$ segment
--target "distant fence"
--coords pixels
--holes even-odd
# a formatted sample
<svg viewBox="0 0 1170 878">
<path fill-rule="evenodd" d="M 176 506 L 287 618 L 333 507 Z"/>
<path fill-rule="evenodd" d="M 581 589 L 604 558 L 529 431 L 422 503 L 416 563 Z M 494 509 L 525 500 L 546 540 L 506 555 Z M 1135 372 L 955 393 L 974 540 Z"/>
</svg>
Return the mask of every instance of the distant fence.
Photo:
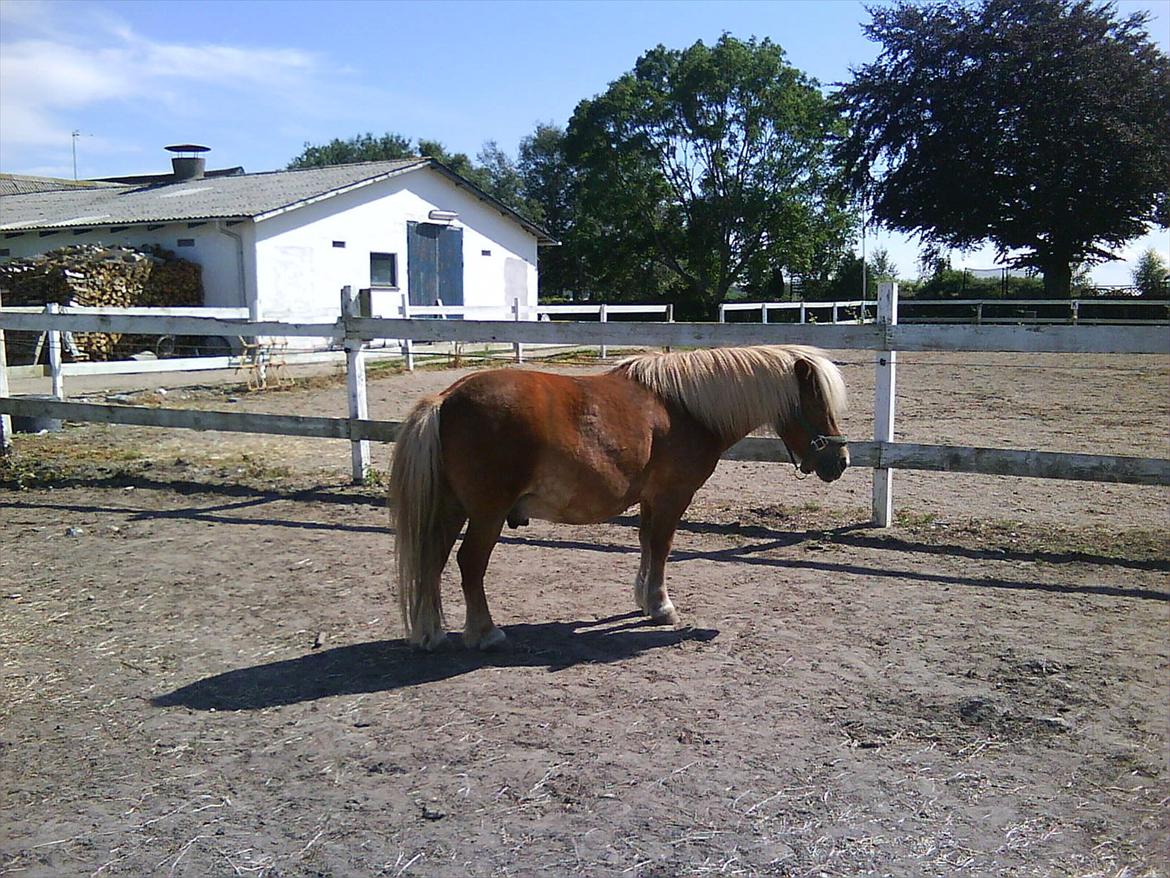
<svg viewBox="0 0 1170 878">
<path fill-rule="evenodd" d="M 543 306 L 521 306 L 518 299 L 513 301 L 509 311 L 513 320 L 550 320 L 554 317 L 574 315 L 597 315 L 599 323 L 607 323 L 610 315 L 661 314 L 667 322 L 673 322 L 673 304 L 650 305 L 630 304 L 582 304 Z M 498 314 L 501 309 L 497 306 L 451 306 L 440 304 L 429 306 L 410 305 L 404 294 L 398 315 L 404 319 L 420 317 L 437 317 L 442 319 L 475 317 L 487 314 Z M 404 340 L 403 351 L 408 370 L 414 369 L 413 339 Z M 517 362 L 523 362 L 522 342 L 514 342 L 513 347 Z M 599 345 L 599 357 L 604 358 L 608 355 L 607 346 L 604 342 Z"/>
<path fill-rule="evenodd" d="M 899 323 L 1045 324 L 1092 325 L 1170 325 L 1170 300 L 1123 298 L 1032 299 L 955 299 L 931 300 L 907 298 L 900 301 Z M 847 301 L 739 302 L 724 303 L 719 306 L 719 323 L 728 322 L 727 315 L 738 312 L 759 313 L 760 323 L 770 323 L 769 312 L 778 311 L 794 316 L 797 323 L 872 323 L 877 313 L 877 300 L 845 300 Z M 1141 317 L 1118 312 L 1141 312 Z"/>
<path fill-rule="evenodd" d="M 257 358 L 275 358 L 287 365 L 339 362 L 344 357 L 340 350 L 292 351 L 273 342 L 285 336 L 272 337 L 259 345 L 250 344 L 242 331 L 219 338 L 215 348 L 238 351 L 227 355 L 179 356 L 157 357 L 150 351 L 125 359 L 65 362 L 64 353 L 70 346 L 71 331 L 42 330 L 30 347 L 32 364 L 26 365 L 9 365 L 9 375 L 14 378 L 51 376 L 56 384 L 64 377 L 74 375 L 133 374 L 255 368 Z M 668 322 L 673 322 L 673 305 L 602 304 L 586 305 L 522 306 L 515 303 L 509 308 L 490 306 L 409 305 L 404 298 L 397 310 L 401 318 L 465 319 L 509 313 L 513 319 L 546 320 L 572 315 L 595 315 L 602 324 L 608 322 L 610 316 L 660 314 Z M 2 308 L 4 313 L 109 316 L 192 317 L 232 320 L 238 329 L 244 330 L 249 314 L 246 308 L 174 307 L 170 308 L 50 306 L 23 306 Z M 414 367 L 414 351 L 412 339 L 392 339 L 411 371 Z M 522 346 L 515 342 L 512 353 L 519 359 L 523 358 Z M 188 337 L 167 333 L 156 336 L 161 340 Z M 601 344 L 598 356 L 604 358 L 608 353 L 606 345 Z M 17 359 L 10 342 L 9 360 Z M 133 335 L 147 335 L 136 330 Z"/>
<path fill-rule="evenodd" d="M 874 322 L 878 302 L 869 300 L 850 300 L 819 302 L 811 301 L 781 302 L 743 302 L 723 303 L 719 305 L 718 319 L 720 323 L 726 323 L 728 314 L 736 312 L 759 312 L 760 322 L 764 324 L 769 323 L 769 311 L 796 312 L 796 322 L 800 324 L 808 323 L 811 315 L 813 322 L 843 323 L 870 323 Z M 822 316 L 823 312 L 828 312 L 826 321 Z"/>
<path fill-rule="evenodd" d="M 369 420 L 366 402 L 365 341 L 374 338 L 399 338 L 404 340 L 526 344 L 706 347 L 728 345 L 807 343 L 833 350 L 859 350 L 876 352 L 875 440 L 850 442 L 853 464 L 874 468 L 873 521 L 881 527 L 889 524 L 893 515 L 892 470 L 903 469 L 1009 475 L 1170 486 L 1170 459 L 1056 453 L 893 442 L 897 351 L 987 351 L 1142 354 L 1170 354 L 1170 334 L 1160 327 L 952 325 L 898 325 L 897 285 L 883 283 L 872 324 L 747 324 L 440 320 L 412 317 L 399 319 L 360 317 L 358 295 L 346 287 L 342 292 L 342 315 L 335 323 L 304 323 L 183 316 L 150 316 L 123 314 L 31 313 L 0 308 L 0 331 L 75 332 L 84 331 L 217 336 L 334 338 L 344 348 L 349 418 L 310 417 L 217 411 L 198 411 L 13 398 L 8 395 L 4 364 L 0 358 L 0 414 L 202 430 L 215 430 L 346 439 L 352 443 L 354 481 L 363 481 L 369 467 L 369 440 L 394 441 L 399 423 Z M 778 439 L 747 438 L 728 452 L 727 458 L 784 462 L 789 459 Z"/>
</svg>

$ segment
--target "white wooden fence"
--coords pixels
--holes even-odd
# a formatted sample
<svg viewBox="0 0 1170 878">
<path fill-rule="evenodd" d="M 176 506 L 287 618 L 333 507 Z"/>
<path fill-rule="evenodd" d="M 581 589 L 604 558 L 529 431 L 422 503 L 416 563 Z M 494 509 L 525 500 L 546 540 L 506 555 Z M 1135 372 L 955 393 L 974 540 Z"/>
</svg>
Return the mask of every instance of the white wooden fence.
<svg viewBox="0 0 1170 878">
<path fill-rule="evenodd" d="M 851 323 L 873 323 L 875 318 L 877 302 L 870 300 L 846 300 L 820 302 L 810 301 L 780 302 L 737 302 L 723 303 L 719 305 L 719 323 L 727 323 L 727 314 L 734 312 L 759 312 L 761 324 L 769 324 L 769 312 L 774 310 L 783 311 L 798 311 L 798 323 L 803 324 L 808 323 L 810 314 L 816 322 L 826 322 L 818 315 L 823 311 L 829 311 L 828 322 L 834 324 L 842 322 Z M 841 320 L 841 310 L 848 312 Z"/>
<path fill-rule="evenodd" d="M 68 332 L 44 329 L 36 349 L 45 349 L 47 363 L 8 367 L 10 378 L 51 376 L 57 397 L 64 377 L 76 375 L 141 374 L 150 373 L 204 371 L 241 368 L 251 365 L 247 351 L 239 355 L 170 357 L 157 359 L 140 358 L 87 362 L 64 362 L 60 351 L 69 343 Z M 499 315 L 502 309 L 507 311 L 513 320 L 528 319 L 544 320 L 567 315 L 596 315 L 600 323 L 607 323 L 610 315 L 659 314 L 668 322 L 673 322 L 673 305 L 585 304 L 546 306 L 521 306 L 517 300 L 509 310 L 494 306 L 411 306 L 404 295 L 397 309 L 398 316 L 404 318 L 480 318 Z M 19 306 L 2 309 L 8 314 L 39 314 L 221 318 L 234 321 L 248 321 L 248 308 L 177 307 L 167 308 L 62 306 L 51 304 L 41 307 Z M 287 365 L 339 362 L 344 359 L 344 351 L 318 350 L 293 351 L 281 350 L 278 358 Z M 408 370 L 413 371 L 415 364 L 413 341 L 409 339 L 395 340 L 395 349 L 400 349 Z M 518 363 L 524 361 L 521 343 L 513 343 L 513 353 Z M 260 356 L 271 356 L 272 344 L 261 345 Z M 603 359 L 608 355 L 607 346 L 600 344 L 598 356 Z"/>
<path fill-rule="evenodd" d="M 1170 325 L 1170 300 L 1128 298 L 1037 299 L 1033 300 L 999 299 L 961 299 L 941 300 L 907 299 L 902 304 L 901 323 L 1052 324 L 1107 325 Z M 798 311 L 798 323 L 814 322 L 845 323 L 869 323 L 874 321 L 878 305 L 876 300 L 843 301 L 739 302 L 724 303 L 719 306 L 719 323 L 727 323 L 727 315 L 736 312 L 759 313 L 761 323 L 769 323 L 769 311 Z M 1136 307 L 1148 312 L 1149 317 L 1141 319 L 1107 317 L 1103 314 L 1122 308 Z M 928 316 L 939 308 L 959 308 L 969 313 L 962 316 Z M 1034 313 L 1026 315 L 1018 314 L 1020 308 L 1033 309 Z M 923 313 L 906 314 L 907 309 Z M 1004 314 L 1014 309 L 1016 314 Z"/>
<path fill-rule="evenodd" d="M 524 306 L 515 298 L 510 308 L 511 320 L 548 320 L 554 316 L 579 315 L 597 315 L 599 323 L 607 323 L 609 315 L 628 314 L 662 314 L 667 322 L 673 322 L 673 304 L 652 305 L 599 303 L 595 305 L 581 304 L 545 306 Z M 440 304 L 429 306 L 411 305 L 404 293 L 397 315 L 404 319 L 420 317 L 436 317 L 441 319 L 460 318 L 481 318 L 485 316 L 498 315 L 501 309 L 496 306 L 452 306 Z M 403 353 L 408 371 L 414 369 L 413 340 L 406 338 L 403 344 Z M 516 362 L 523 362 L 523 343 L 514 341 L 513 350 Z M 606 344 L 602 342 L 599 346 L 599 358 L 605 358 L 608 353 Z"/>
<path fill-rule="evenodd" d="M 356 317 L 356 295 L 347 288 L 342 291 L 342 315 L 335 323 L 295 323 L 184 316 L 157 317 L 128 314 L 27 313 L 0 308 L 0 331 L 86 331 L 203 336 L 257 336 L 333 338 L 344 346 L 350 416 L 337 418 L 168 409 L 15 398 L 0 384 L 0 414 L 150 426 L 348 439 L 352 443 L 354 481 L 364 480 L 369 464 L 369 440 L 394 441 L 399 423 L 369 420 L 365 400 L 364 342 L 371 338 L 520 344 L 658 346 L 691 347 L 809 342 L 831 350 L 875 351 L 876 387 L 874 440 L 849 443 L 853 465 L 874 468 L 873 523 L 885 527 L 893 519 L 892 471 L 906 469 L 1009 475 L 1170 486 L 1170 459 L 1037 452 L 893 442 L 897 352 L 934 350 L 1146 354 L 1170 354 L 1170 335 L 1162 327 L 929 325 L 903 326 L 897 322 L 897 286 L 883 283 L 874 324 L 742 324 L 437 320 Z M 747 438 L 728 452 L 727 458 L 786 462 L 788 458 L 777 439 Z"/>
</svg>

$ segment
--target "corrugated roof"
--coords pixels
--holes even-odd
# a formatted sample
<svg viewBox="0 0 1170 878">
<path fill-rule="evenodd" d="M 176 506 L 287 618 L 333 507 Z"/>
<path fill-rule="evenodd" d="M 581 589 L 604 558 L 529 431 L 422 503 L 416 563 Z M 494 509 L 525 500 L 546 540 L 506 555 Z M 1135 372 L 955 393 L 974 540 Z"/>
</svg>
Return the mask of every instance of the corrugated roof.
<svg viewBox="0 0 1170 878">
<path fill-rule="evenodd" d="M 98 178 L 97 182 L 114 183 L 128 185 L 148 185 L 173 182 L 173 172 L 171 173 L 143 174 Z M 206 170 L 203 176 L 209 178 L 241 175 L 245 173 L 242 165 L 229 168 Z"/>
<path fill-rule="evenodd" d="M 116 186 L 114 182 L 102 181 L 78 180 L 40 176 L 5 174 L 0 174 L 0 196 L 8 195 L 36 193 L 50 191 L 101 188 L 111 188 Z"/>
<path fill-rule="evenodd" d="M 432 158 L 406 159 L 188 180 L 176 183 L 138 186 L 114 186 L 0 196 L 0 232 L 31 231 L 111 225 L 200 221 L 220 219 L 261 219 L 402 174 L 430 167 L 523 226 L 543 244 L 556 243 L 549 234 Z"/>
</svg>

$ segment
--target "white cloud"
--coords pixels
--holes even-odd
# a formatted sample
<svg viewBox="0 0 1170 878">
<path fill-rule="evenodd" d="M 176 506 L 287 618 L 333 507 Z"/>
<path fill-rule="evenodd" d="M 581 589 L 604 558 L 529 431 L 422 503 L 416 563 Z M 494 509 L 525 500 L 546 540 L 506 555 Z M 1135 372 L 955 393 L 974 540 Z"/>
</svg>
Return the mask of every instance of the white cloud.
<svg viewBox="0 0 1170 878">
<path fill-rule="evenodd" d="M 1 5 L 5 38 L 0 41 L 0 156 L 36 147 L 61 148 L 80 113 L 110 103 L 152 105 L 177 116 L 176 127 L 230 99 L 246 95 L 258 103 L 286 104 L 312 88 L 313 80 L 327 69 L 322 58 L 313 52 L 281 47 L 250 47 L 213 43 L 186 44 L 148 39 L 99 9 L 67 31 L 58 26 L 59 7 L 44 3 L 7 0 Z"/>
</svg>

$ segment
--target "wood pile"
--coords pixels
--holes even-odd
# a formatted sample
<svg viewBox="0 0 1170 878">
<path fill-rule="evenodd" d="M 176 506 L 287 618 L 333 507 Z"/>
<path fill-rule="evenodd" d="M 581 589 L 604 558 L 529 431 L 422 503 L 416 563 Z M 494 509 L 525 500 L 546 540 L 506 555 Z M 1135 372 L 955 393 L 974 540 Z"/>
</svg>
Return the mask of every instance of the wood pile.
<svg viewBox="0 0 1170 878">
<path fill-rule="evenodd" d="M 199 306 L 203 304 L 203 292 L 200 266 L 156 245 L 135 247 L 80 244 L 63 247 L 37 256 L 12 259 L 0 264 L 0 288 L 4 289 L 4 305 L 35 306 L 53 303 L 64 305 L 118 307 L 144 306 L 153 307 Z M 148 336 L 128 336 L 100 333 L 74 333 L 72 344 L 64 348 L 76 360 L 105 360 L 143 350 L 154 350 L 156 338 Z M 12 333 L 9 343 L 9 360 L 14 365 L 31 359 L 38 346 L 35 333 Z"/>
</svg>

